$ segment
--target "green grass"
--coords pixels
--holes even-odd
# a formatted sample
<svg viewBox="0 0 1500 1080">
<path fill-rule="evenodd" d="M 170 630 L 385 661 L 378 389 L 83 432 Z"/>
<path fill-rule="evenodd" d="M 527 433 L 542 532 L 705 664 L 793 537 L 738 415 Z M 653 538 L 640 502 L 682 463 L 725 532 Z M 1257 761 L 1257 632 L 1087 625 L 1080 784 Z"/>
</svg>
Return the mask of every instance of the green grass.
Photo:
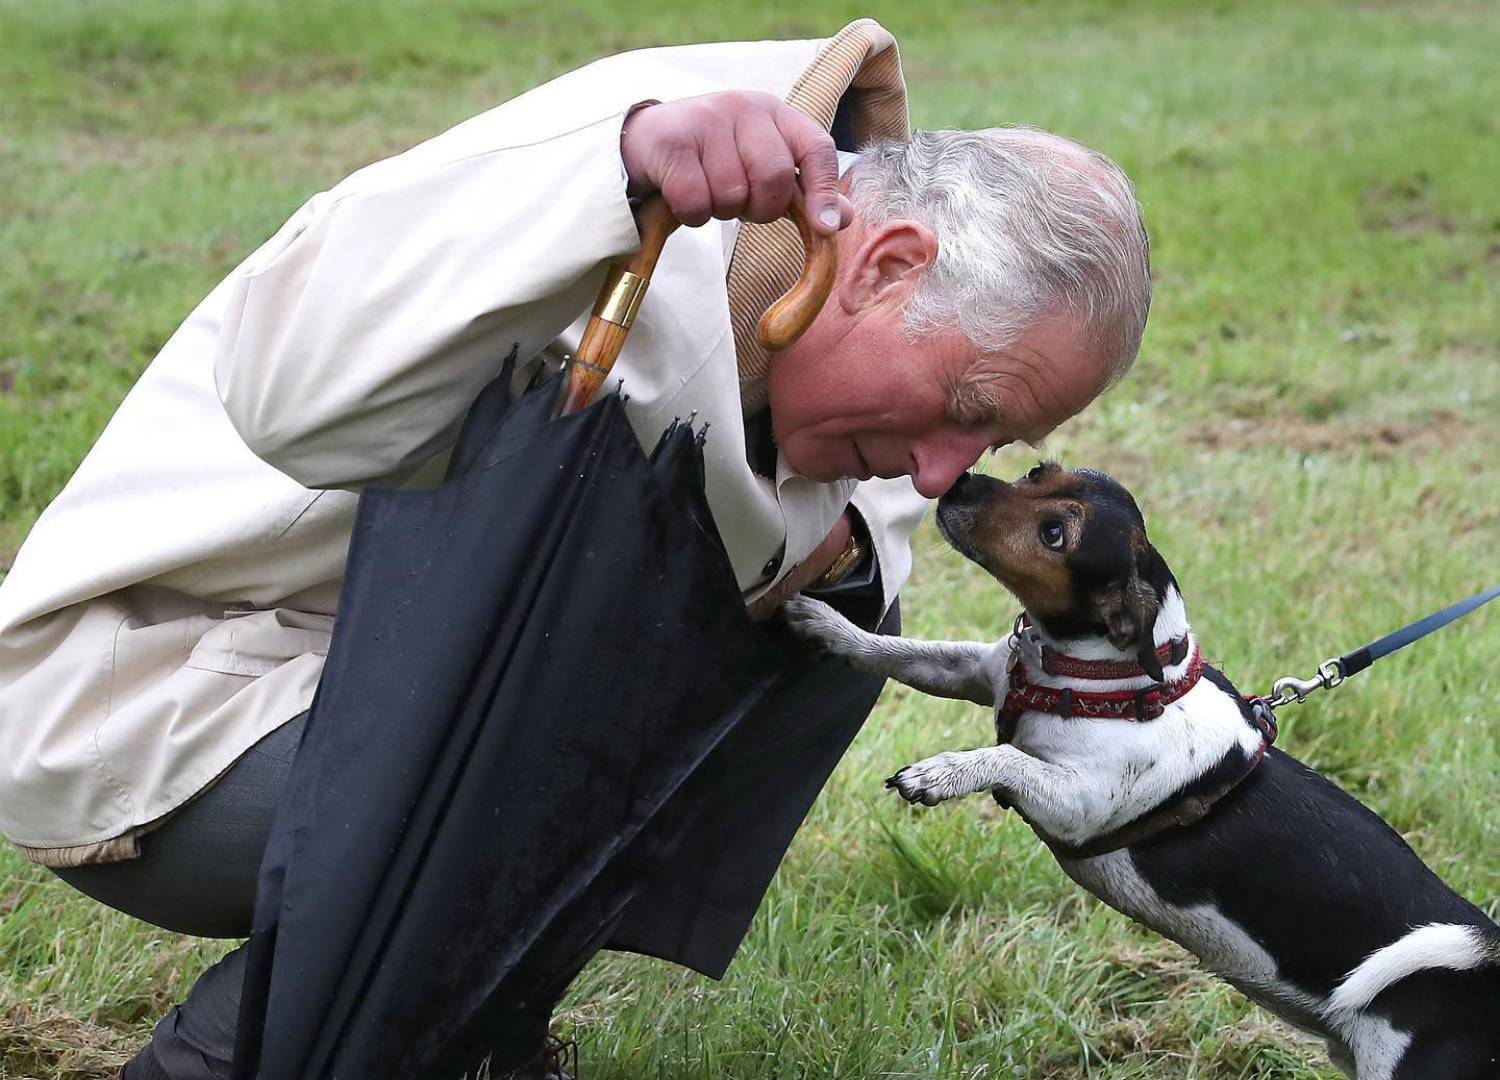
<svg viewBox="0 0 1500 1080">
<path fill-rule="evenodd" d="M 0 0 L 0 571 L 155 351 L 201 296 L 315 189 L 566 68 L 620 48 L 676 41 L 827 34 L 856 14 L 876 14 L 899 36 L 920 126 L 1040 123 L 1101 147 L 1136 177 L 1152 233 L 1158 292 L 1141 359 L 1131 378 L 1051 441 L 1050 453 L 1113 471 L 1134 488 L 1209 651 L 1245 688 L 1258 689 L 1500 579 L 1500 203 L 1500 115 L 1493 107 L 1500 13 L 1475 2 L 848 4 L 709 5 L 373 0 Z M 1182 951 L 1115 915 L 1068 883 L 1024 826 L 983 798 L 919 812 L 883 793 L 878 779 L 918 756 L 989 739 L 983 711 L 890 689 L 798 837 L 729 976 L 720 984 L 638 957 L 606 956 L 584 972 L 560 1022 L 581 1040 L 587 1077 L 1056 1077 L 1331 1078 L 1323 1052 L 1199 971 Z M 1285 713 L 1284 746 L 1330 774 L 1386 816 L 1453 886 L 1500 915 L 1500 612 L 1487 611 L 1387 661 L 1325 699 Z M 223 946 L 174 937 L 101 909 L 6 851 L 0 862 L 0 1077 L 103 1077 Z M 925 530 L 904 607 L 910 634 L 997 637 L 1013 614 L 1008 600 Z M 1007 450 L 990 467 L 1012 476 L 1030 462 Z"/>
</svg>

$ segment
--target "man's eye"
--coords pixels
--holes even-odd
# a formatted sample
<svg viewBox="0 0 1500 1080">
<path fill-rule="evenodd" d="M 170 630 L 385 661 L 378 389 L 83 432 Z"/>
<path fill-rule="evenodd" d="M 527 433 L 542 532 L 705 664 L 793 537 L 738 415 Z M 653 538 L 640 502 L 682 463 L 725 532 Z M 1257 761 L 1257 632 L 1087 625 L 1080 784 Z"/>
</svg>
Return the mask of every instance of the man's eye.
<svg viewBox="0 0 1500 1080">
<path fill-rule="evenodd" d="M 1061 522 L 1049 522 L 1041 525 L 1039 529 L 1039 537 L 1042 543 L 1047 547 L 1054 550 L 1061 550 L 1064 545 L 1064 529 Z"/>
</svg>

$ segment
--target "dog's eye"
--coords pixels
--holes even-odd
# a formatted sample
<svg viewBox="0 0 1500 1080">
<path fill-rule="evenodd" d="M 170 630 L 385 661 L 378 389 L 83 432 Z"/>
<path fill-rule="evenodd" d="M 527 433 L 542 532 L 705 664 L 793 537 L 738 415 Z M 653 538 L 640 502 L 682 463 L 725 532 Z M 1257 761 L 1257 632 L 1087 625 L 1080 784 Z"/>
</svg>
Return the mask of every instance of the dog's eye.
<svg viewBox="0 0 1500 1080">
<path fill-rule="evenodd" d="M 1064 545 L 1065 536 L 1063 524 L 1055 521 L 1042 524 L 1039 529 L 1039 538 L 1046 547 L 1056 550 L 1061 550 Z"/>
</svg>

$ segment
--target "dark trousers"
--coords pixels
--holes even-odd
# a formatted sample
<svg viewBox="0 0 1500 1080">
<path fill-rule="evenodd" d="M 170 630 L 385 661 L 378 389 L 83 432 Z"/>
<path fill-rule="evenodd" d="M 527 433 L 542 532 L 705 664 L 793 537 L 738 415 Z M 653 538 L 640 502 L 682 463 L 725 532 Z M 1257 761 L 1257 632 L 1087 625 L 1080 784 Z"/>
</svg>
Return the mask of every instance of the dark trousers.
<svg viewBox="0 0 1500 1080">
<path fill-rule="evenodd" d="M 54 871 L 69 884 L 112 907 L 174 932 L 211 937 L 242 937 L 249 934 L 257 875 L 279 796 L 304 727 L 305 713 L 278 728 L 252 747 L 208 789 L 178 811 L 164 825 L 140 838 L 141 857 L 123 862 Z M 229 1075 L 244 968 L 244 948 L 235 948 L 201 976 L 183 1003 L 174 1007 L 158 1025 L 149 1046 L 126 1068 L 128 1080 L 225 1080 Z"/>
<path fill-rule="evenodd" d="M 675 931 L 687 936 L 682 949 L 702 971 L 720 969 L 737 946 L 798 826 L 876 701 L 883 681 L 825 656 L 804 653 L 719 750 L 711 782 L 691 793 L 695 809 L 692 842 L 684 846 L 681 875 L 668 865 L 655 886 L 666 902 L 635 905 L 638 919 L 667 919 L 671 926 L 630 924 L 620 927 L 614 943 L 627 948 L 633 935 L 657 941 Z M 304 719 L 300 715 L 261 740 L 211 787 L 141 840 L 141 857 L 126 862 L 56 871 L 68 883 L 114 908 L 173 931 L 204 936 L 240 937 L 249 934 L 257 874 L 279 796 L 300 737 Z M 246 956 L 243 946 L 232 951 L 202 975 L 185 999 L 158 1024 L 149 1045 L 125 1068 L 125 1080 L 228 1080 Z M 899 610 L 894 604 L 879 628 L 882 633 L 899 633 Z M 544 1008 L 536 1016 L 536 1045 L 546 1036 L 548 1017 Z"/>
</svg>

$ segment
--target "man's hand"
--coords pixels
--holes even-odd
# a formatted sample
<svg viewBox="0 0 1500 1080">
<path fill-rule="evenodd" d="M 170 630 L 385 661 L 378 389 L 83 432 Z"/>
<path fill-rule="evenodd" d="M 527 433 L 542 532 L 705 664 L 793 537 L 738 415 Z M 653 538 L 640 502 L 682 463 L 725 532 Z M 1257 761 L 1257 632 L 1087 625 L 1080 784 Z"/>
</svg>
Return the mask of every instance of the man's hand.
<svg viewBox="0 0 1500 1080">
<path fill-rule="evenodd" d="M 659 191 L 679 221 L 693 227 L 713 218 L 769 222 L 783 216 L 799 188 L 815 229 L 829 236 L 852 221 L 854 207 L 838 189 L 838 164 L 834 141 L 817 123 L 767 92 L 727 91 L 638 108 L 626 121 L 621 136 L 622 159 L 629 178 L 628 193 L 636 197 Z"/>
<path fill-rule="evenodd" d="M 760 621 L 770 617 L 785 600 L 813 583 L 825 573 L 844 549 L 851 535 L 852 527 L 849 512 L 845 511 L 825 539 L 800 563 L 791 570 L 776 586 L 749 605 L 748 614 L 753 621 Z"/>
</svg>

